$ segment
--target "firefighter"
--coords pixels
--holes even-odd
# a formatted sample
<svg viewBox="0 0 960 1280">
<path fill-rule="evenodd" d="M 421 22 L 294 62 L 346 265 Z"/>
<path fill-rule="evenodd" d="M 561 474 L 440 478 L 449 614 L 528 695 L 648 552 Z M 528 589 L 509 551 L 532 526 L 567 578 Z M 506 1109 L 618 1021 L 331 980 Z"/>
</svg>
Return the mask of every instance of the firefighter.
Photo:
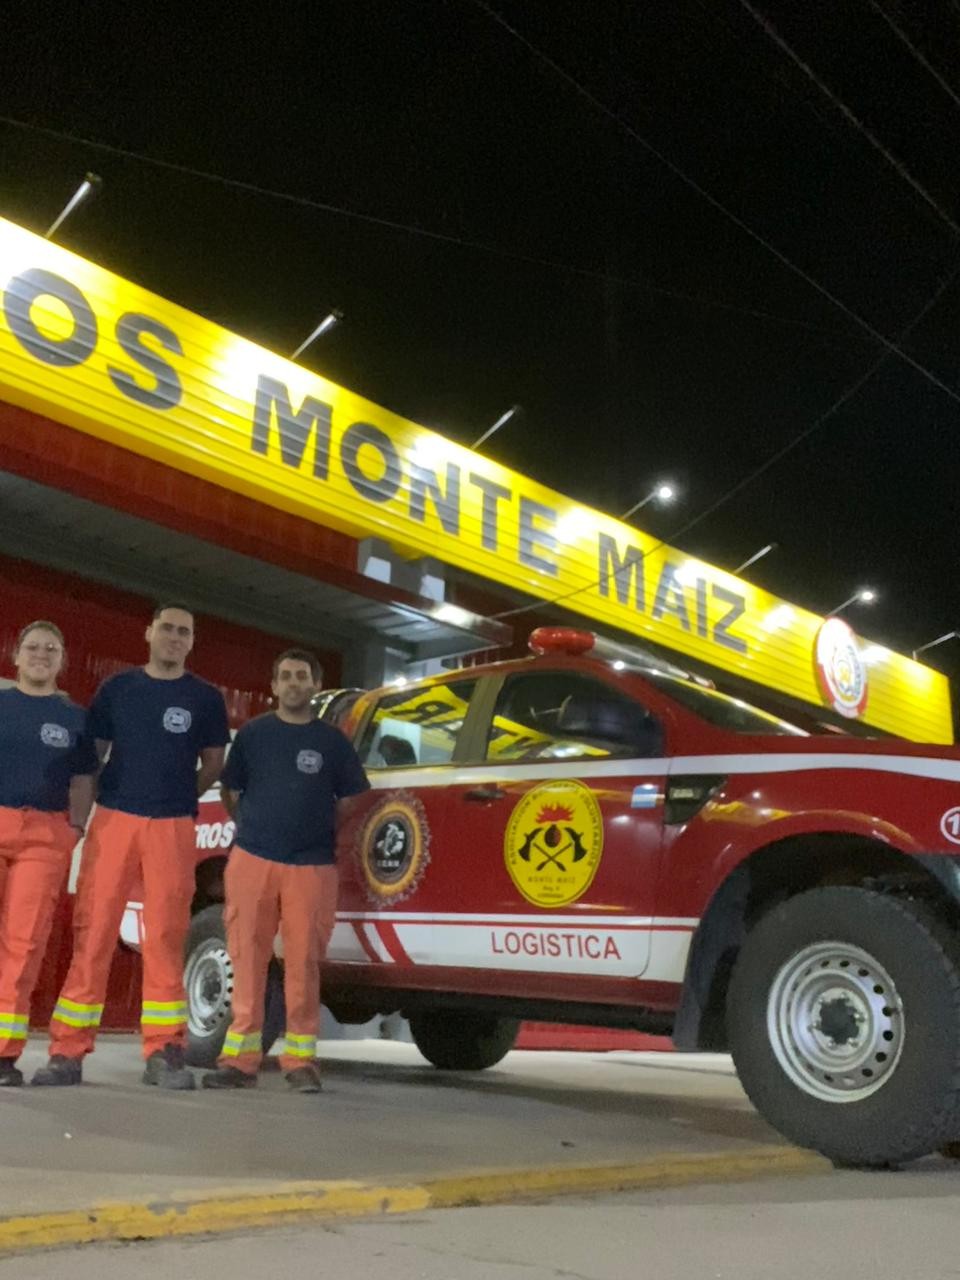
<svg viewBox="0 0 960 1280">
<path fill-rule="evenodd" d="M 85 729 L 86 713 L 57 690 L 57 680 L 65 660 L 64 636 L 52 622 L 37 620 L 20 631 L 13 656 L 17 674 L 16 686 L 0 690 L 0 1087 L 20 1086 L 24 1079 L 16 1063 L 26 1043 L 30 1002 L 44 955 L 59 895 L 65 884 L 71 853 L 82 832 L 91 807 L 97 757 Z"/>
<path fill-rule="evenodd" d="M 356 751 L 340 730 L 315 719 L 311 701 L 321 686 L 322 671 L 313 653 L 291 648 L 274 661 L 272 687 L 277 709 L 250 722 L 236 735 L 222 780 L 225 807 L 237 821 L 237 835 L 225 874 L 227 945 L 234 969 L 233 1018 L 217 1068 L 203 1078 L 204 1088 L 235 1089 L 255 1086 L 262 1057 L 261 1037 L 267 972 L 278 927 L 283 942 L 286 1034 L 280 1062 L 291 1090 L 316 1094 L 322 1085 L 315 1057 L 320 1020 L 320 967 L 334 923 L 337 889 L 335 858 L 336 829 L 351 809 L 351 798 L 370 788 Z"/>
<path fill-rule="evenodd" d="M 83 1057 L 92 1050 L 102 1014 L 110 966 L 129 892 L 140 873 L 143 884 L 143 994 L 141 1020 L 145 1084 L 180 1090 L 193 1089 L 196 1083 L 184 1060 L 187 1011 L 183 982 L 183 953 L 195 883 L 195 818 L 198 798 L 219 775 L 229 734 L 224 699 L 217 689 L 184 669 L 194 642 L 193 611 L 180 604 L 159 606 L 145 633 L 150 655 L 147 664 L 110 677 L 101 685 L 90 708 L 88 726 L 101 759 L 110 753 L 100 778 L 97 808 L 87 832 L 75 903 L 73 959 L 51 1021 L 50 1061 L 33 1076 L 33 1085 L 72 1085 L 81 1083 Z"/>
</svg>

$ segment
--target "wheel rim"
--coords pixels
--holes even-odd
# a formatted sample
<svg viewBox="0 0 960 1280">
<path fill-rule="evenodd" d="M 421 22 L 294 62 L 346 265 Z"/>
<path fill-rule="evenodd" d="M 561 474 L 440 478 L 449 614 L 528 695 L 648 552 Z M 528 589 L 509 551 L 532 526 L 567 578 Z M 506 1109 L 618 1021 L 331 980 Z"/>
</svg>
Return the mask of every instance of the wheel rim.
<svg viewBox="0 0 960 1280">
<path fill-rule="evenodd" d="M 902 1003 L 891 977 L 872 955 L 848 943 L 822 942 L 806 947 L 790 959 L 777 974 L 768 997 L 767 1020 L 769 1038 L 779 1064 L 794 1083 L 808 1095 L 832 1103 L 847 1103 L 861 1100 L 881 1089 L 895 1071 L 904 1047 L 904 1023 Z"/>
<path fill-rule="evenodd" d="M 217 1031 L 230 1017 L 234 979 L 234 969 L 224 943 L 218 939 L 209 939 L 198 946 L 188 959 L 184 981 L 188 1004 L 188 1026 L 190 1034 L 200 1037 L 208 1037 Z"/>
</svg>

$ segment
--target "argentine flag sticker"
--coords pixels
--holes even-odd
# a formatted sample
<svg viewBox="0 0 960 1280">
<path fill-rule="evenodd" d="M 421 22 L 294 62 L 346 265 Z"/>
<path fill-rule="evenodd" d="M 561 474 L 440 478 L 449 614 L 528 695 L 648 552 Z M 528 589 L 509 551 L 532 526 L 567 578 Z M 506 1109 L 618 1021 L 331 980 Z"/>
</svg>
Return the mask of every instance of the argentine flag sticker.
<svg viewBox="0 0 960 1280">
<path fill-rule="evenodd" d="M 631 809 L 650 809 L 656 807 L 660 798 L 660 786 L 655 783 L 638 784 L 633 790 L 631 802 Z"/>
</svg>

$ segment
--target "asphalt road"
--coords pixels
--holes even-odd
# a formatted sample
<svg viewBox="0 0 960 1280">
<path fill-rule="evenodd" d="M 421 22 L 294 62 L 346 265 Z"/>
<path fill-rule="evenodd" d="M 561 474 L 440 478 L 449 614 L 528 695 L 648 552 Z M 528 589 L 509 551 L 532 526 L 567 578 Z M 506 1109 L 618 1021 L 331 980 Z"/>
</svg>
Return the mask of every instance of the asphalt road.
<svg viewBox="0 0 960 1280">
<path fill-rule="evenodd" d="M 308 1275 L 314 1280 L 342 1280 L 343 1275 L 382 1280 L 624 1280 L 628 1276 L 653 1275 L 660 1280 L 806 1280 L 813 1276 L 842 1276 L 844 1280 L 945 1280 L 959 1276 L 960 1167 L 932 1160 L 901 1174 L 837 1174 L 652 1193 L 558 1200 L 548 1204 L 445 1210 L 406 1217 L 265 1230 L 254 1234 L 128 1245 L 97 1245 L 0 1260 L 0 1280 L 48 1280 L 51 1275 L 68 1274 L 74 1280 L 167 1280 L 171 1277 L 229 1276 L 233 1280 L 260 1280 L 267 1275 Z"/>
</svg>

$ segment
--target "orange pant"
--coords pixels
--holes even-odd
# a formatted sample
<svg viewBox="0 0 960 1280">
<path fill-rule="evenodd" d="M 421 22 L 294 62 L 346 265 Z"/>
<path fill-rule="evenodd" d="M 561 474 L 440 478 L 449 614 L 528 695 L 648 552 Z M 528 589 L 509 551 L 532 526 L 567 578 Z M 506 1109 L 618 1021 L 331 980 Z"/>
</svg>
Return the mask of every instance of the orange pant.
<svg viewBox="0 0 960 1280">
<path fill-rule="evenodd" d="M 27 1039 L 30 1003 L 44 955 L 58 899 L 66 880 L 71 853 L 78 839 L 65 814 L 0 807 L 0 1057 L 18 1058 Z"/>
<path fill-rule="evenodd" d="M 187 1007 L 183 983 L 184 949 L 195 882 L 195 827 L 192 817 L 146 818 L 98 807 L 88 829 L 81 864 L 74 915 L 74 949 L 71 965 L 51 1022 L 51 1053 L 75 1059 L 92 1051 L 102 1014 L 109 973 L 129 892 L 140 868 L 143 882 L 143 992 L 141 1022 L 144 1058 L 169 1043 L 182 1043 L 186 1036 Z"/>
<path fill-rule="evenodd" d="M 219 1063 L 255 1074 L 263 1057 L 261 1038 L 267 972 L 279 926 L 283 946 L 286 1038 L 280 1060 L 284 1072 L 314 1061 L 320 1022 L 320 966 L 333 928 L 337 894 L 336 866 L 293 866 L 261 858 L 234 845 L 225 873 L 227 946 L 234 968 L 233 1016 Z"/>
</svg>

